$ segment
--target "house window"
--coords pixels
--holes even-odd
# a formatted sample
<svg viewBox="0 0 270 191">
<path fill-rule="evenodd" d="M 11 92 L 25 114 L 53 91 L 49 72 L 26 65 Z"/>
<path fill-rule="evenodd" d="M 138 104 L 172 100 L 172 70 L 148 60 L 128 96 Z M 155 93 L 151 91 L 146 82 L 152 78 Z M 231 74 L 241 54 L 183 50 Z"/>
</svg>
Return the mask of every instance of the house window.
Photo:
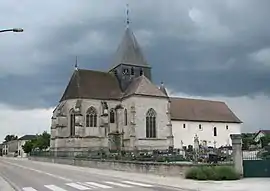
<svg viewBox="0 0 270 191">
<path fill-rule="evenodd" d="M 214 127 L 214 136 L 217 136 L 217 129 L 218 128 Z"/>
<path fill-rule="evenodd" d="M 229 127 L 227 126 L 229 125 L 226 125 L 226 129 L 227 131 Z"/>
<path fill-rule="evenodd" d="M 110 123 L 115 123 L 115 113 L 113 109 L 111 109 L 110 112 Z"/>
<path fill-rule="evenodd" d="M 134 68 L 132 66 L 131 71 L 131 75 L 134 75 Z"/>
<path fill-rule="evenodd" d="M 90 107 L 87 111 L 86 118 L 86 127 L 97 127 L 97 112 L 95 108 L 94 107 Z"/>
<path fill-rule="evenodd" d="M 125 126 L 126 126 L 128 122 L 127 115 L 127 109 L 125 109 L 124 112 L 124 122 Z"/>
<path fill-rule="evenodd" d="M 186 124 L 183 124 L 183 128 L 186 128 Z"/>
<path fill-rule="evenodd" d="M 203 125 L 199 124 L 199 129 L 202 130 L 202 126 Z"/>
<path fill-rule="evenodd" d="M 75 117 L 74 110 L 71 110 L 70 115 L 70 135 L 73 136 L 75 135 Z"/>
<path fill-rule="evenodd" d="M 149 138 L 156 138 L 156 114 L 155 110 L 151 108 L 151 109 L 148 110 L 146 114 L 146 137 Z"/>
</svg>

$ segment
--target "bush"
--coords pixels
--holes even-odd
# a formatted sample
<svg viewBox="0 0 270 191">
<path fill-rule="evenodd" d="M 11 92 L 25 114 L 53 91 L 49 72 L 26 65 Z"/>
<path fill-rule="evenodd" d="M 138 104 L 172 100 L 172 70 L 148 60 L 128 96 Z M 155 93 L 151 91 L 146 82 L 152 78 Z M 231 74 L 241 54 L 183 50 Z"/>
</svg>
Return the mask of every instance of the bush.
<svg viewBox="0 0 270 191">
<path fill-rule="evenodd" d="M 194 167 L 190 169 L 186 172 L 185 176 L 187 179 L 204 180 L 236 180 L 240 179 L 240 175 L 237 173 L 233 167 L 223 166 L 202 166 L 200 167 Z"/>
</svg>

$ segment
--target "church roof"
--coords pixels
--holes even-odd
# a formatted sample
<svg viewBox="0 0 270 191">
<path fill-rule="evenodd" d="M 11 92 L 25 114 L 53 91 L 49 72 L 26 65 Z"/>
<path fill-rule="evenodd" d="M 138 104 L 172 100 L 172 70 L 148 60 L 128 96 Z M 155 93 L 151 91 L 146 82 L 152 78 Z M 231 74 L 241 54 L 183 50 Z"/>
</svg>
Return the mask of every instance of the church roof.
<svg viewBox="0 0 270 191">
<path fill-rule="evenodd" d="M 124 96 L 137 95 L 142 95 L 160 97 L 168 97 L 167 95 L 163 93 L 160 89 L 151 82 L 148 78 L 143 75 L 133 79 L 133 80 L 125 92 Z"/>
<path fill-rule="evenodd" d="M 114 61 L 111 70 L 113 69 L 120 64 L 125 64 L 137 66 L 150 67 L 147 63 L 145 59 L 141 49 L 132 30 L 128 27 L 126 29 L 122 40 L 116 51 Z"/>
<path fill-rule="evenodd" d="M 177 98 L 173 97 L 175 98 L 170 98 L 171 102 L 171 119 L 173 120 L 190 121 L 199 121 L 212 122 L 243 123 L 237 117 L 224 102 L 205 100 L 193 99 Z"/>
<path fill-rule="evenodd" d="M 96 71 L 90 70 L 86 70 L 78 69 L 74 71 L 74 72 L 64 93 L 60 101 L 63 101 L 69 99 L 83 98 L 88 99 L 120 99 L 122 94 L 117 80 L 116 77 L 109 73 L 105 72 Z"/>
</svg>

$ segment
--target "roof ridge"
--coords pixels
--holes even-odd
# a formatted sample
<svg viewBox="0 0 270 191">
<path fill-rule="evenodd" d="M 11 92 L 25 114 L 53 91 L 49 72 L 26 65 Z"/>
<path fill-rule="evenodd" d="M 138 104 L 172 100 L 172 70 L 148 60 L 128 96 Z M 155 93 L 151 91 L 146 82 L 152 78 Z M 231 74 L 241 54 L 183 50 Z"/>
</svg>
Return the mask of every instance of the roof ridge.
<svg viewBox="0 0 270 191">
<path fill-rule="evenodd" d="M 180 97 L 172 96 L 168 96 L 172 99 L 181 99 L 190 100 L 203 101 L 214 102 L 225 103 L 226 105 L 225 101 L 211 100 L 206 99 L 194 98 L 188 98 Z"/>
</svg>

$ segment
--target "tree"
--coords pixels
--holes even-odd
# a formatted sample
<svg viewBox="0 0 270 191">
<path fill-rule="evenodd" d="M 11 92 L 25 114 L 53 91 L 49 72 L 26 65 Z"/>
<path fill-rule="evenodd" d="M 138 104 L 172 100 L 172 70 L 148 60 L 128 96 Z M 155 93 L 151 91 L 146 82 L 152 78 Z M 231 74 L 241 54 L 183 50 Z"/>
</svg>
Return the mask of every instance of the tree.
<svg viewBox="0 0 270 191">
<path fill-rule="evenodd" d="M 262 137 L 261 136 L 260 140 L 262 148 L 266 147 L 266 145 L 267 147 L 270 142 L 270 135 L 266 135 Z"/>
<path fill-rule="evenodd" d="M 36 138 L 26 142 L 23 146 L 23 149 L 25 153 L 29 153 L 35 149 L 43 150 L 47 149 L 50 145 L 50 134 L 45 131 L 41 134 L 38 134 L 36 137 Z"/>
<path fill-rule="evenodd" d="M 243 150 L 248 150 L 252 144 L 255 144 L 254 139 L 255 134 L 253 133 L 242 133 L 242 146 Z"/>
<path fill-rule="evenodd" d="M 31 141 L 27 141 L 22 147 L 24 151 L 24 152 L 28 154 L 29 153 L 33 150 L 33 145 L 34 147 L 33 142 L 33 140 L 29 140 Z"/>
<path fill-rule="evenodd" d="M 14 140 L 17 140 L 18 138 L 18 136 L 12 135 L 6 135 L 5 140 L 7 142 Z"/>
</svg>

